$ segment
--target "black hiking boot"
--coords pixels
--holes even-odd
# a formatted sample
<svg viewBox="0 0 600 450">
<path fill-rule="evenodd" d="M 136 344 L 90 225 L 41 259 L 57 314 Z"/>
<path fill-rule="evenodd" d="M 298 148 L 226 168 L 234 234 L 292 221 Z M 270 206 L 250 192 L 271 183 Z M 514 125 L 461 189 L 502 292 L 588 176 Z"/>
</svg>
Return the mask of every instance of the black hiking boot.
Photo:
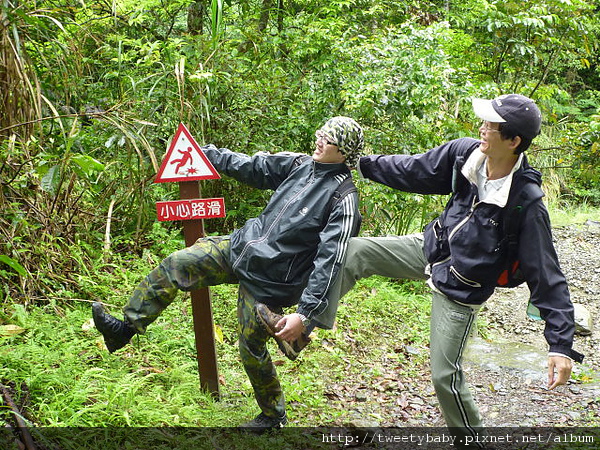
<svg viewBox="0 0 600 450">
<path fill-rule="evenodd" d="M 276 325 L 283 316 L 273 311 L 266 305 L 262 303 L 256 303 L 255 307 L 257 317 L 259 321 L 270 335 L 274 338 L 279 348 L 288 359 L 292 360 L 296 360 L 300 353 L 311 341 L 310 337 L 304 333 L 301 334 L 299 338 L 291 342 L 289 342 L 274 335 L 279 331 L 276 327 Z"/>
<path fill-rule="evenodd" d="M 93 320 L 98 331 L 103 335 L 106 346 L 109 352 L 112 353 L 126 345 L 136 333 L 135 329 L 126 319 L 122 321 L 106 313 L 101 303 L 95 301 L 92 305 Z"/>
<path fill-rule="evenodd" d="M 259 433 L 263 433 L 272 430 L 283 428 L 287 424 L 287 420 L 285 416 L 281 418 L 274 418 L 266 416 L 264 413 L 260 413 L 257 417 L 250 421 L 240 425 L 240 428 L 250 432 Z"/>
</svg>

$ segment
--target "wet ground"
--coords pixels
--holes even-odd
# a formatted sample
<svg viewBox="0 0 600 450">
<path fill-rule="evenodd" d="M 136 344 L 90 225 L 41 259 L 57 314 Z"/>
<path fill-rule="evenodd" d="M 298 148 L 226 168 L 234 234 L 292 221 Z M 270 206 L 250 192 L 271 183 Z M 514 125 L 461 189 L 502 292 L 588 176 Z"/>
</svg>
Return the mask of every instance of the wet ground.
<svg viewBox="0 0 600 450">
<path fill-rule="evenodd" d="M 600 397 L 600 374 L 596 371 L 586 372 L 585 382 L 572 381 L 568 384 L 550 392 L 547 388 L 547 353 L 538 346 L 508 341 L 491 342 L 477 337 L 472 340 L 467 357 L 466 372 L 481 411 L 487 425 L 501 427 L 534 426 L 554 426 L 561 425 L 576 426 L 589 423 L 590 420 L 599 420 L 598 412 Z"/>
<path fill-rule="evenodd" d="M 530 291 L 525 285 L 514 289 L 499 289 L 487 303 L 486 308 L 481 314 L 482 325 L 479 335 L 472 340 L 466 364 L 467 375 L 488 426 L 543 426 L 600 424 L 600 250 L 600 223 L 589 221 L 585 224 L 555 229 L 553 234 L 562 269 L 569 283 L 572 301 L 584 306 L 591 314 L 593 321 L 592 334 L 587 336 L 576 335 L 574 348 L 586 355 L 583 364 L 576 364 L 569 384 L 552 391 L 547 391 L 547 345 L 543 335 L 544 322 L 530 319 L 525 313 Z"/>
</svg>

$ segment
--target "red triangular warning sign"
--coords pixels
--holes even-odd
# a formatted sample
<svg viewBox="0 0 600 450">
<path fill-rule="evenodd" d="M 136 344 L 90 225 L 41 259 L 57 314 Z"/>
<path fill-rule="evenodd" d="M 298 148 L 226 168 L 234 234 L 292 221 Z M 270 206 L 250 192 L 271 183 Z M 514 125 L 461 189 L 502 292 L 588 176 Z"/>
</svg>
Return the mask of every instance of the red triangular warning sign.
<svg viewBox="0 0 600 450">
<path fill-rule="evenodd" d="M 187 128 L 181 122 L 177 130 L 156 177 L 154 181 L 156 183 L 164 182 L 191 181 L 209 179 L 220 179 L 219 175 L 213 166 L 194 139 Z"/>
</svg>

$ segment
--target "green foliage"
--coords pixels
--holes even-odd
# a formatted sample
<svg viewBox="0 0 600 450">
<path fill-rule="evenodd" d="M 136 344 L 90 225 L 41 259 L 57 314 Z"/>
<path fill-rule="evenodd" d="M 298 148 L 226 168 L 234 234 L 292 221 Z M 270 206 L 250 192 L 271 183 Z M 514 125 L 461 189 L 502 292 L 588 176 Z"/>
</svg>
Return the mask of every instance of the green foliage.
<svg viewBox="0 0 600 450">
<path fill-rule="evenodd" d="M 399 119 L 414 116 L 433 122 L 445 113 L 445 108 L 453 109 L 452 101 L 458 84 L 462 81 L 451 66 L 442 45 L 449 35 L 446 24 L 437 24 L 422 29 L 407 23 L 387 34 L 377 36 L 372 42 L 361 42 L 360 38 L 346 38 L 339 52 L 349 58 L 355 66 L 355 70 L 347 73 L 345 83 L 341 94 L 347 108 L 352 111 L 359 111 L 368 118 L 390 117 Z"/>
<path fill-rule="evenodd" d="M 0 71 L 2 79 L 18 80 L 19 103 L 4 102 L 0 108 L 4 122 L 0 127 L 0 203 L 4 213 L 0 221 L 0 253 L 21 265 L 32 276 L 25 279 L 13 271 L 7 273 L 10 293 L 43 298 L 49 289 L 76 289 L 76 273 L 90 271 L 96 261 L 111 257 L 111 252 L 142 254 L 155 238 L 155 201 L 178 198 L 177 187 L 152 185 L 159 162 L 179 121 L 186 123 L 200 143 L 211 143 L 250 154 L 259 151 L 312 152 L 314 130 L 334 114 L 352 115 L 365 126 L 368 151 L 376 153 L 417 153 L 450 139 L 477 134 L 468 98 L 513 90 L 536 94 L 547 118 L 544 133 L 551 140 L 543 147 L 567 149 L 549 157 L 567 166 L 561 180 L 573 197 L 596 203 L 598 195 L 596 111 L 598 86 L 594 88 L 599 25 L 587 2 L 550 0 L 535 5 L 473 0 L 459 4 L 360 0 L 323 3 L 305 0 L 270 9 L 258 3 L 213 1 L 198 9 L 196 0 L 113 2 L 82 2 L 63 7 L 44 1 L 16 6 L 9 1 L 0 7 L 6 27 L 2 32 L 5 55 Z M 366 234 L 397 233 L 421 228 L 440 208 L 443 199 L 428 199 L 361 184 Z M 226 198 L 227 218 L 205 223 L 210 234 L 227 234 L 260 211 L 270 195 L 227 179 L 203 184 L 203 195 Z M 195 29 L 188 29 L 188 11 L 204 15 Z M 161 224 L 168 234 L 180 224 Z"/>
<path fill-rule="evenodd" d="M 429 335 L 429 320 L 431 301 L 428 288 L 424 282 L 420 281 L 407 282 L 402 280 L 390 281 L 377 276 L 362 280 L 345 298 L 338 315 L 340 329 L 350 330 L 354 338 L 366 343 L 377 335 L 391 340 L 395 336 L 402 336 L 403 343 L 418 345 L 426 343 Z M 357 303 L 361 303 L 360 314 L 355 309 Z M 396 319 L 390 320 L 395 315 Z M 400 333 L 396 334 L 400 328 Z"/>
<path fill-rule="evenodd" d="M 20 333 L 0 334 L 1 344 L 6 351 L 0 352 L 0 380 L 10 380 L 15 387 L 15 400 L 20 401 L 27 395 L 29 408 L 26 419 L 33 427 L 234 427 L 258 413 L 251 387 L 240 364 L 237 347 L 236 286 L 224 286 L 212 288 L 215 327 L 221 330 L 223 338 L 216 341 L 219 365 L 221 400 L 217 401 L 199 389 L 191 310 L 188 296 L 182 294 L 142 336 L 138 336 L 124 349 L 112 355 L 106 351 L 101 336 L 92 325 L 90 303 L 81 301 L 51 302 L 44 307 L 28 308 L 15 304 L 0 311 L 0 326 L 9 325 L 19 327 Z M 407 377 L 420 372 L 428 357 L 426 338 L 428 334 L 430 301 L 423 282 L 403 284 L 374 278 L 360 283 L 340 307 L 339 327 L 333 330 L 317 330 L 311 344 L 297 361 L 290 362 L 279 353 L 274 342 L 268 342 L 289 403 L 289 418 L 294 426 L 341 425 L 351 412 L 346 403 L 330 402 L 327 396 L 332 384 L 353 377 L 359 383 L 369 383 L 384 370 L 378 362 L 389 358 L 399 366 L 396 370 L 399 377 Z M 131 282 L 140 277 L 154 264 L 149 254 L 141 260 L 119 261 L 119 265 L 105 266 L 106 276 L 96 279 L 98 286 L 108 286 L 109 271 L 113 272 L 111 297 L 106 298 L 107 302 L 122 303 L 114 297 L 125 296 Z M 391 340 L 395 345 L 385 349 Z M 117 306 L 110 309 L 116 314 Z"/>
<path fill-rule="evenodd" d="M 89 300 L 103 300 L 116 312 L 141 278 L 168 254 L 184 246 L 179 223 L 156 223 L 154 202 L 178 198 L 177 186 L 151 183 L 178 122 L 186 123 L 197 140 L 251 154 L 258 151 L 312 152 L 315 129 L 332 115 L 347 114 L 364 125 L 368 152 L 417 154 L 448 139 L 478 135 L 469 98 L 513 91 L 535 96 L 545 116 L 543 131 L 530 153 L 534 164 L 542 169 L 550 203 L 570 212 L 572 204 L 600 205 L 598 158 L 600 135 L 600 66 L 598 58 L 599 22 L 596 3 L 581 0 L 429 2 L 381 0 L 296 0 L 269 9 L 269 2 L 124 0 L 119 2 L 4 1 L 0 5 L 0 206 L 0 325 L 19 332 L 0 334 L 0 379 L 15 381 L 17 395 L 31 400 L 33 425 L 64 427 L 77 426 L 234 426 L 256 414 L 256 407 L 238 358 L 234 285 L 214 288 L 214 317 L 224 399 L 220 403 L 199 391 L 188 297 L 170 307 L 153 328 L 121 354 L 107 355 L 97 331 L 90 327 Z M 350 412 L 347 403 L 330 400 L 327 387 L 350 376 L 369 384 L 382 373 L 381 361 L 395 361 L 400 379 L 420 377 L 426 364 L 429 302 L 424 284 L 370 279 L 359 284 L 340 307 L 337 330 L 319 331 L 299 363 L 276 359 L 296 426 L 345 423 Z M 365 235 L 396 234 L 418 231 L 442 209 L 445 198 L 407 194 L 362 181 L 359 185 Z M 270 195 L 225 178 L 202 184 L 203 197 L 225 196 L 227 217 L 204 224 L 210 234 L 227 234 L 261 211 Z M 265 448 L 263 440 L 243 438 L 241 448 Z M 274 443 L 273 448 L 302 447 L 306 442 L 286 441 Z M 188 11 L 200 14 L 193 27 Z"/>
<path fill-rule="evenodd" d="M 425 225 L 437 216 L 443 208 L 443 199 L 432 196 L 406 193 L 391 189 L 376 183 L 362 182 L 360 186 L 361 198 L 361 208 L 363 219 L 363 235 L 379 236 L 384 235 L 402 235 L 422 231 Z"/>
<path fill-rule="evenodd" d="M 30 275 L 28 271 L 16 260 L 5 255 L 0 255 L 0 263 L 4 264 L 15 272 L 11 272 L 4 270 L 0 270 L 0 277 L 8 279 L 15 275 L 19 275 L 24 278 Z"/>
<path fill-rule="evenodd" d="M 580 68 L 589 67 L 597 42 L 593 32 L 594 20 L 590 18 L 594 5 L 585 1 L 546 0 L 542 2 L 514 2 L 475 0 L 461 4 L 458 9 L 449 13 L 449 20 L 465 30 L 470 26 L 474 27 L 473 35 L 476 39 L 476 44 L 472 50 L 488 57 L 475 60 L 481 63 L 480 70 L 500 85 L 510 86 L 510 91 L 529 90 L 528 94 L 532 95 L 554 70 L 574 61 Z"/>
<path fill-rule="evenodd" d="M 597 206 L 600 202 L 598 190 L 600 186 L 600 174 L 597 163 L 600 141 L 599 124 L 600 116 L 596 115 L 598 91 L 589 91 L 574 103 L 565 92 L 557 90 L 555 96 L 542 100 L 550 121 L 555 121 L 552 127 L 547 128 L 534 143 L 535 148 L 529 152 L 532 163 L 544 173 L 545 190 L 550 200 L 559 208 L 569 208 L 569 205 L 580 206 L 587 203 L 591 206 Z"/>
<path fill-rule="evenodd" d="M 564 135 L 563 139 L 564 147 L 566 151 L 559 161 L 561 163 L 566 163 L 570 165 L 570 188 L 575 196 L 586 200 L 595 205 L 600 204 L 600 173 L 598 170 L 598 162 L 600 159 L 600 114 L 589 116 L 589 119 L 582 123 L 572 124 Z"/>
</svg>

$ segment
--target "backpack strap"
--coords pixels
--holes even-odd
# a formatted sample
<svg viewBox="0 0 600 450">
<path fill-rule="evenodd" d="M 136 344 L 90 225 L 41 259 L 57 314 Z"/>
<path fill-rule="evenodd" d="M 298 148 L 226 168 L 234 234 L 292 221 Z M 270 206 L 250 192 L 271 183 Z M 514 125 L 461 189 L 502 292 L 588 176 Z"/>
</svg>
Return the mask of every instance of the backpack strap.
<svg viewBox="0 0 600 450">
<path fill-rule="evenodd" d="M 461 170 L 465 162 L 465 156 L 458 156 L 455 161 L 453 167 L 452 173 L 451 188 L 453 194 L 457 193 L 459 189 L 459 181 L 464 178 L 461 174 Z"/>
<path fill-rule="evenodd" d="M 322 227 L 325 226 L 334 207 L 344 198 L 349 194 L 358 191 L 354 183 L 353 184 L 352 176 L 348 175 L 340 184 L 335 190 L 328 203 L 324 213 L 322 217 Z"/>
</svg>

